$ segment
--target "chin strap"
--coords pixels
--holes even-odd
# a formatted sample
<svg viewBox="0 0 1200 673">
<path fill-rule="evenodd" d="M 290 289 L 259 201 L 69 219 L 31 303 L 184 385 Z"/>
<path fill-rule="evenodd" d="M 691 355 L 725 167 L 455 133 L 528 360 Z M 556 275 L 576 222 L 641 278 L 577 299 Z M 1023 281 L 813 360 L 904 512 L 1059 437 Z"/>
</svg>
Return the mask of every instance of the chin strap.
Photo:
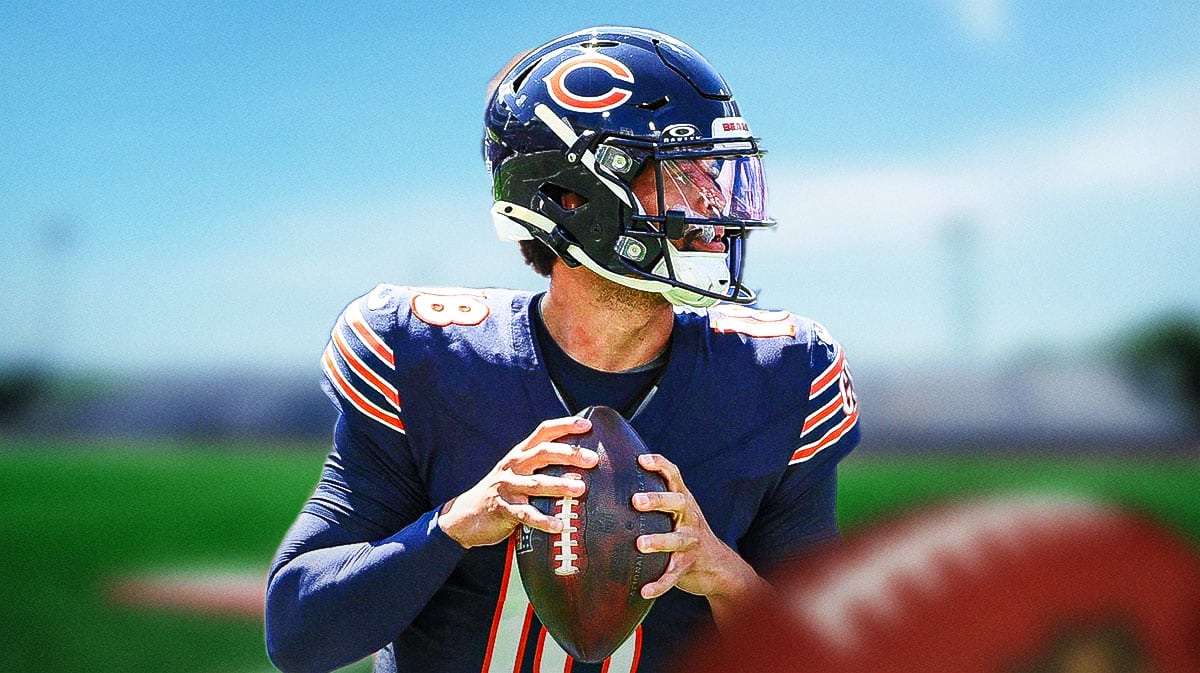
<svg viewBox="0 0 1200 673">
<path fill-rule="evenodd" d="M 610 281 L 635 289 L 662 294 L 672 305 L 704 309 L 721 301 L 663 281 L 625 276 L 609 271 L 595 262 L 579 246 L 560 238 L 563 249 L 555 251 L 568 263 L 569 259 L 581 264 Z M 533 227 L 544 233 L 543 240 L 553 239 L 557 226 L 552 220 L 537 212 L 509 202 L 496 201 L 491 210 L 494 227 L 500 240 L 515 242 L 537 238 L 526 226 Z M 678 275 L 693 276 L 679 280 L 697 286 L 714 286 L 714 281 L 724 277 L 728 283 L 728 272 L 723 255 L 699 252 L 679 252 L 672 248 L 666 253 L 672 255 L 672 264 Z M 665 261 L 655 271 L 665 271 Z M 753 298 L 753 292 L 748 297 Z"/>
<path fill-rule="evenodd" d="M 705 296 L 680 288 L 673 288 L 669 291 L 661 293 L 672 305 L 677 306 L 696 308 L 706 308 L 716 304 L 720 301 L 714 298 Z"/>
</svg>

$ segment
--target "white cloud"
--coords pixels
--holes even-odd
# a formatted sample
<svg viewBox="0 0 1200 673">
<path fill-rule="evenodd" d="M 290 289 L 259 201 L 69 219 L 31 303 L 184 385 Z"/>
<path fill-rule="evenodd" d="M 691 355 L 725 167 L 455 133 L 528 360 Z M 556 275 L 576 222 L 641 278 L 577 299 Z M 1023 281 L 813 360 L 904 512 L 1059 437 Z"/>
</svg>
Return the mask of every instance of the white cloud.
<svg viewBox="0 0 1200 673">
<path fill-rule="evenodd" d="M 974 41 L 986 44 L 995 44 L 1004 40 L 1010 32 L 1010 13 L 1007 3 L 1003 0 L 941 0 L 941 3 L 951 11 L 963 32 Z"/>
<path fill-rule="evenodd" d="M 822 320 L 852 347 L 857 361 L 888 365 L 906 357 L 919 360 L 950 352 L 992 357 L 1049 343 L 1078 344 L 1121 328 L 1157 309 L 1200 305 L 1200 274 L 1194 261 L 1200 254 L 1200 232 L 1193 217 L 1200 205 L 1200 67 L 1185 75 L 1142 84 L 1093 104 L 1085 114 L 1000 133 L 985 133 L 960 147 L 894 161 L 834 167 L 781 167 L 774 157 L 770 165 L 771 209 L 782 226 L 751 242 L 752 281 L 764 288 L 767 304 L 795 308 Z M 953 257 L 945 236 L 951 223 L 969 220 L 977 242 L 970 257 Z"/>
<path fill-rule="evenodd" d="M 1064 195 L 1086 195 L 1101 191 L 1144 192 L 1176 185 L 1185 180 L 1194 182 L 1200 175 L 1200 72 L 1174 81 L 1136 90 L 1105 106 L 1095 115 L 1075 125 L 1050 131 L 1054 136 L 1041 143 L 1038 138 L 1023 149 L 1025 154 L 1036 152 L 1044 145 L 1041 158 L 1025 157 L 1027 166 L 1041 171 L 1027 177 L 1046 181 L 1050 189 Z"/>
<path fill-rule="evenodd" d="M 1056 120 L 1041 127 L 981 137 L 958 151 L 877 165 L 826 169 L 771 166 L 772 209 L 780 220 L 799 225 L 783 227 L 774 244 L 786 247 L 798 245 L 836 247 L 866 240 L 884 245 L 922 240 L 956 216 L 969 216 L 983 228 L 1013 227 L 1016 214 L 1043 207 L 1151 196 L 1174 190 L 1194 188 L 1200 177 L 1200 70 L 1162 82 L 1141 85 L 1097 106 L 1085 118 Z"/>
</svg>

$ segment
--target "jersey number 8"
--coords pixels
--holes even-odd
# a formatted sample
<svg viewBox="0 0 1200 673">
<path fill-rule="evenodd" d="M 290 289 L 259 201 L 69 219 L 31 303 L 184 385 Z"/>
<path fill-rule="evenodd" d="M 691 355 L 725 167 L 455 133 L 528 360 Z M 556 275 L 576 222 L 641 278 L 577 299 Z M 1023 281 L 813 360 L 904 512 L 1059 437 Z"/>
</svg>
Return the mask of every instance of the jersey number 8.
<svg viewBox="0 0 1200 673">
<path fill-rule="evenodd" d="M 451 325 L 466 326 L 479 325 L 489 316 L 490 310 L 481 297 L 465 294 L 454 294 L 442 295 L 430 293 L 422 293 L 414 296 L 412 300 L 412 313 L 424 322 L 433 326 L 444 327 Z"/>
</svg>

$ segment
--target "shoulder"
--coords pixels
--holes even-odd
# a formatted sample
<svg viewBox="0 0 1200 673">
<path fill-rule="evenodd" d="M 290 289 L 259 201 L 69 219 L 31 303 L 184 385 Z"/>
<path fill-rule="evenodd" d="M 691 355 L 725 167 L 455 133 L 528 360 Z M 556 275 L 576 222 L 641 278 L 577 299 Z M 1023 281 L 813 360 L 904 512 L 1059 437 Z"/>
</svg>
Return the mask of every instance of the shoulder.
<svg viewBox="0 0 1200 673">
<path fill-rule="evenodd" d="M 445 367 L 464 352 L 479 353 L 505 350 L 512 330 L 507 328 L 528 304 L 530 293 L 496 289 L 450 288 L 429 288 L 382 284 L 349 303 L 336 320 L 321 361 L 326 388 L 340 408 L 346 411 L 346 402 L 367 417 L 392 429 L 403 432 L 401 396 L 405 392 L 399 382 L 406 373 L 424 367 Z"/>
<path fill-rule="evenodd" d="M 471 326 L 484 322 L 496 311 L 506 312 L 522 300 L 527 303 L 531 293 L 497 288 L 425 287 L 386 284 L 379 284 L 369 292 L 353 300 L 343 312 L 342 317 L 362 315 L 367 322 L 384 330 L 394 329 L 414 317 L 429 325 L 443 327 L 452 325 Z"/>
<path fill-rule="evenodd" d="M 804 418 L 799 434 L 801 442 L 793 448 L 790 463 L 805 462 L 819 453 L 842 454 L 858 442 L 858 404 L 844 348 L 821 323 L 788 311 L 768 310 L 731 305 L 719 305 L 708 310 L 681 314 L 681 323 L 690 333 L 700 335 L 709 384 L 731 394 L 731 399 L 741 399 L 766 423 L 800 424 L 791 419 Z M 825 450 L 836 445 L 834 452 Z"/>
<path fill-rule="evenodd" d="M 528 309 L 535 293 L 499 288 L 422 287 L 382 284 L 347 305 L 334 329 L 335 337 L 339 329 L 363 342 L 365 348 L 382 356 L 399 377 L 416 370 L 433 367 L 525 364 L 525 358 L 532 357 L 528 319 Z"/>
<path fill-rule="evenodd" d="M 355 412 L 385 428 L 401 433 L 406 432 L 401 418 L 399 393 L 392 379 L 397 364 L 391 336 L 395 329 L 399 297 L 395 286 L 379 285 L 367 294 L 357 298 L 344 308 L 331 330 L 330 338 L 321 358 L 321 367 L 324 377 L 323 386 L 343 415 Z"/>
<path fill-rule="evenodd" d="M 721 356 L 739 359 L 752 358 L 758 366 L 790 368 L 795 375 L 810 374 L 815 377 L 836 361 L 844 358 L 843 348 L 824 326 L 813 320 L 789 311 L 754 308 L 731 304 L 720 304 L 704 311 L 689 311 L 681 320 L 690 329 L 703 332 L 710 349 Z"/>
<path fill-rule="evenodd" d="M 339 326 L 344 323 L 362 334 L 365 339 L 387 346 L 415 335 L 428 334 L 431 329 L 485 327 L 490 322 L 504 323 L 511 320 L 513 315 L 527 306 L 531 293 L 497 288 L 425 287 L 380 284 L 364 295 L 353 300 L 343 311 L 338 321 Z"/>
</svg>

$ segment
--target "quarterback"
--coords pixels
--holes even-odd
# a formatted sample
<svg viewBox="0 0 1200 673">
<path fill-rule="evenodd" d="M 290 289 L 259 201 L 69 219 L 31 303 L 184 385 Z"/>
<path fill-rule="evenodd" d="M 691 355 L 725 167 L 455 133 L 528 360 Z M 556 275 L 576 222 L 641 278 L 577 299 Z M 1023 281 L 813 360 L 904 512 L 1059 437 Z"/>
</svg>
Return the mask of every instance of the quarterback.
<svg viewBox="0 0 1200 673">
<path fill-rule="evenodd" d="M 642 28 L 598 27 L 560 37 L 517 58 L 494 82 L 486 109 L 483 150 L 494 184 L 493 220 L 499 236 L 518 243 L 527 262 L 549 280 L 546 292 L 381 285 L 348 305 L 336 323 L 321 362 L 325 389 L 339 411 L 333 446 L 315 490 L 286 535 L 271 569 L 266 604 L 266 640 L 271 659 L 282 671 L 329 671 L 373 654 L 375 671 L 629 672 L 665 670 L 695 629 L 728 621 L 737 607 L 767 592 L 770 568 L 836 536 L 836 466 L 858 441 L 858 407 L 842 347 L 818 324 L 788 312 L 752 308 L 756 294 L 742 281 L 749 233 L 776 225 L 767 214 L 762 152 L 725 81 L 699 53 L 674 38 Z M 640 458 L 643 466 L 664 476 L 668 490 L 634 495 L 634 508 L 671 514 L 673 530 L 638 538 L 641 551 L 670 553 L 666 572 L 641 590 L 657 602 L 636 632 L 603 665 L 574 662 L 548 637 L 522 592 L 513 558 L 513 532 L 521 525 L 556 533 L 561 523 L 530 506 L 529 497 L 580 495 L 581 482 L 537 473 L 546 464 L 594 467 L 597 454 L 568 444 L 571 435 L 587 431 L 588 421 L 571 416 L 593 403 L 614 407 L 628 419 L 653 452 Z"/>
</svg>

